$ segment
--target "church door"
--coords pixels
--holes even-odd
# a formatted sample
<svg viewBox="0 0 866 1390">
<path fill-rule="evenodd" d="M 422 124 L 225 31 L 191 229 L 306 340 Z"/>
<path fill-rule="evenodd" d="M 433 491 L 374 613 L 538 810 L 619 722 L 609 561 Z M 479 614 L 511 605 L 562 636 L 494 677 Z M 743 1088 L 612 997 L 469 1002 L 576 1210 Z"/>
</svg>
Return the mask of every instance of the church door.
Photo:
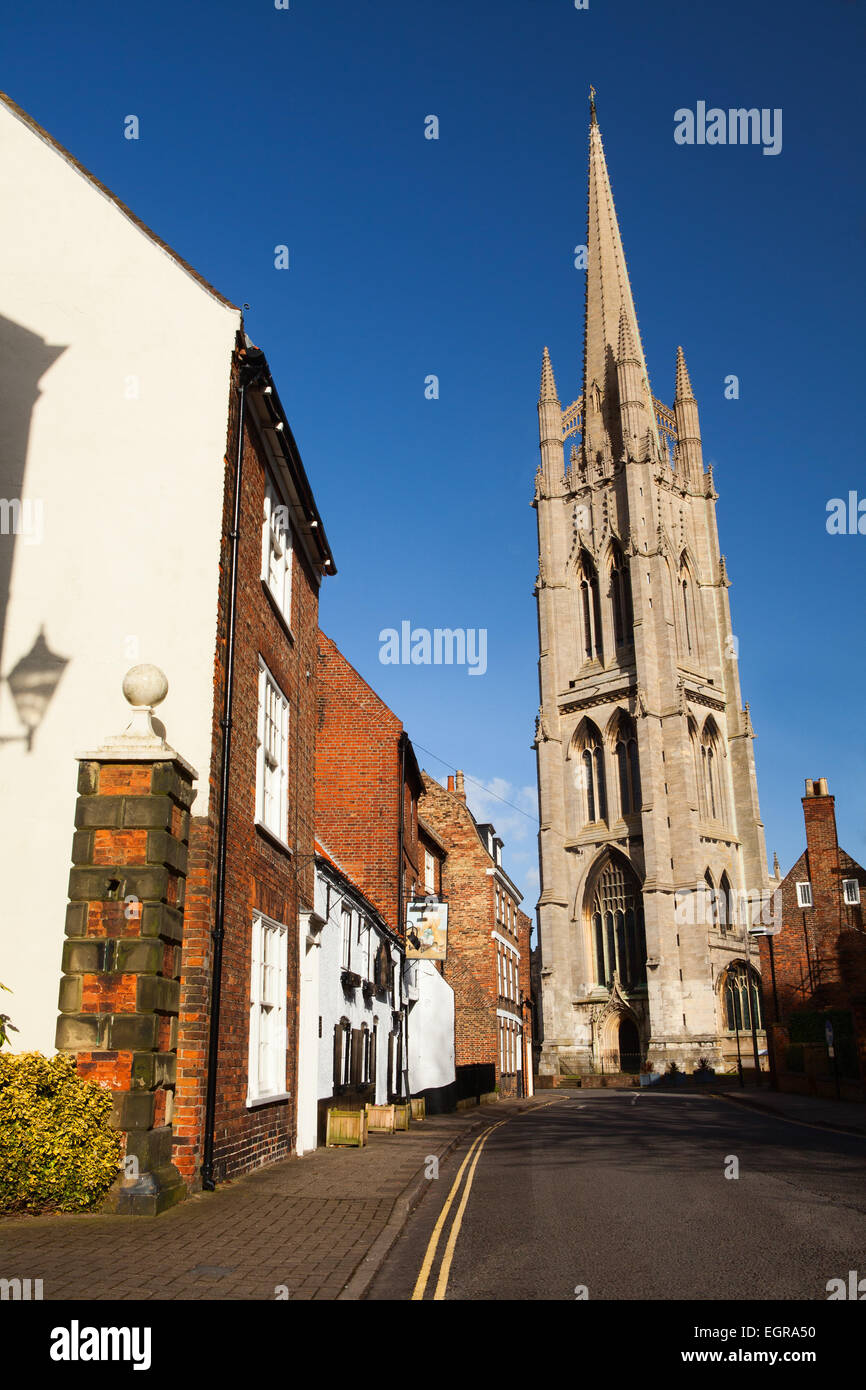
<svg viewBox="0 0 866 1390">
<path fill-rule="evenodd" d="M 636 1025 L 632 1019 L 626 1017 L 620 1022 L 619 1035 L 620 1070 L 623 1072 L 636 1073 L 640 1072 L 641 1054 L 639 1035 Z"/>
</svg>

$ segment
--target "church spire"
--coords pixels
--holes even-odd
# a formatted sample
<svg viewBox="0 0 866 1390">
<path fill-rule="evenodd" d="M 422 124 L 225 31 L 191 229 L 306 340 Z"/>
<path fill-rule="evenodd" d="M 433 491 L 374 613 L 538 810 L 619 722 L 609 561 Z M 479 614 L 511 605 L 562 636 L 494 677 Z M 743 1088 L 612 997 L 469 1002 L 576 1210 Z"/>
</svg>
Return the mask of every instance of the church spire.
<svg viewBox="0 0 866 1390">
<path fill-rule="evenodd" d="M 697 403 L 692 388 L 682 346 L 677 351 L 674 411 L 677 429 L 677 442 L 675 452 L 675 468 L 693 483 L 697 483 L 703 476 L 703 456 Z"/>
<path fill-rule="evenodd" d="M 541 475 L 546 495 L 552 495 L 560 489 L 564 475 L 564 456 L 562 430 L 562 413 L 548 349 L 545 345 L 543 352 L 540 391 L 538 404 L 539 434 L 541 453 Z"/>
<path fill-rule="evenodd" d="M 624 444 L 617 367 L 620 358 L 621 335 L 635 355 L 636 369 L 633 404 L 639 404 L 652 437 L 658 447 L 655 414 L 619 227 L 615 210 L 593 93 L 591 99 L 591 121 L 589 139 L 589 163 L 584 385 L 585 412 L 589 414 L 593 401 L 599 402 L 601 419 L 595 422 L 597 435 L 600 423 L 617 453 Z"/>
<path fill-rule="evenodd" d="M 559 400 L 551 361 L 548 349 L 546 345 L 543 350 L 543 355 L 539 403 L 555 402 L 559 406 Z"/>
</svg>

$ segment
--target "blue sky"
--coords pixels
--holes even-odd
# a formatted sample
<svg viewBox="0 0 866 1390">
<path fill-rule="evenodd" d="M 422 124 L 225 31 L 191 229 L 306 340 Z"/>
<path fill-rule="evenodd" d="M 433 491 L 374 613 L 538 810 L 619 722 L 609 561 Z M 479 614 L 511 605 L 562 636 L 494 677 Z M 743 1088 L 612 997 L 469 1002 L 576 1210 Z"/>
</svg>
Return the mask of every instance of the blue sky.
<svg viewBox="0 0 866 1390">
<path fill-rule="evenodd" d="M 570 0 L 431 0 L 292 0 L 288 11 L 265 1 L 130 5 L 44 2 L 5 12 L 3 87 L 225 295 L 249 306 L 247 331 L 267 353 L 329 532 L 340 573 L 323 587 L 321 624 L 403 720 L 431 774 L 463 766 L 477 815 L 493 819 L 506 841 L 506 864 L 534 907 L 535 815 L 534 718 L 537 707 L 534 515 L 529 506 L 537 460 L 536 400 L 542 346 L 549 344 L 563 404 L 580 393 L 583 281 L 571 249 L 585 240 L 587 90 L 593 82 L 654 394 L 672 400 L 676 344 L 683 344 L 701 412 L 705 457 L 713 462 L 744 696 L 751 704 L 766 841 L 787 870 L 801 851 L 803 777 L 828 777 L 846 849 L 866 862 L 861 704 L 866 675 L 861 613 L 866 537 L 826 534 L 827 500 L 866 490 L 862 446 L 864 253 L 862 78 L 864 6 L 851 0 L 695 5 L 691 0 L 594 0 L 580 12 Z M 673 112 L 697 104 L 783 109 L 783 149 L 774 157 L 754 147 L 677 146 Z M 415 626 L 487 629 L 488 670 L 380 665 L 378 633 L 407 619 Z M 122 138 L 126 115 L 139 116 L 140 140 Z M 274 269 L 274 246 L 289 246 L 290 269 Z M 423 138 L 427 115 L 440 117 L 439 140 Z M 439 400 L 424 399 L 427 375 L 439 376 Z M 728 375 L 739 377 L 739 400 L 723 397 Z"/>
</svg>

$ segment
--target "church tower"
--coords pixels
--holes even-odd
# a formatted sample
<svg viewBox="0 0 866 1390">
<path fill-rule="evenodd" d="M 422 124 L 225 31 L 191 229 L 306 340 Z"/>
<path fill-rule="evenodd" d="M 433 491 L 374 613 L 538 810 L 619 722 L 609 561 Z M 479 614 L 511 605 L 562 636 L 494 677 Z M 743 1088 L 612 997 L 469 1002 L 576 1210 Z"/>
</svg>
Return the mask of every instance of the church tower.
<svg viewBox="0 0 866 1390">
<path fill-rule="evenodd" d="M 662 1070 L 672 1061 L 689 1070 L 705 1055 L 715 1066 L 753 1057 L 752 1025 L 759 1029 L 758 950 L 747 929 L 759 917 L 769 882 L 757 791 L 749 707 L 742 704 L 724 558 L 719 551 L 712 469 L 704 468 L 698 410 L 682 349 L 677 348 L 673 409 L 652 396 L 594 102 L 591 109 L 583 394 L 562 409 L 548 351 L 544 350 L 538 408 L 541 458 L 535 488 L 539 543 L 538 602 L 540 707 L 535 742 L 539 781 L 541 891 L 538 905 L 543 1019 L 541 1073 Z"/>
</svg>

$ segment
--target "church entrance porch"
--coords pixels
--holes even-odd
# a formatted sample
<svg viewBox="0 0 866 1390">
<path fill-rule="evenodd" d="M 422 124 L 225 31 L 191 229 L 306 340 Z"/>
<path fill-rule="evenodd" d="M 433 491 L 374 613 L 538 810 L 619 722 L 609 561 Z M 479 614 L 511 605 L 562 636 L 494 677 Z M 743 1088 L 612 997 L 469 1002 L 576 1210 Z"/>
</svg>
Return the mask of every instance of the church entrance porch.
<svg viewBox="0 0 866 1390">
<path fill-rule="evenodd" d="M 646 1050 L 642 1045 L 640 1022 L 629 1001 L 622 994 L 618 979 L 615 978 L 609 1001 L 601 1007 L 594 1019 L 592 1069 L 595 1073 L 636 1075 L 640 1073 Z"/>
</svg>

